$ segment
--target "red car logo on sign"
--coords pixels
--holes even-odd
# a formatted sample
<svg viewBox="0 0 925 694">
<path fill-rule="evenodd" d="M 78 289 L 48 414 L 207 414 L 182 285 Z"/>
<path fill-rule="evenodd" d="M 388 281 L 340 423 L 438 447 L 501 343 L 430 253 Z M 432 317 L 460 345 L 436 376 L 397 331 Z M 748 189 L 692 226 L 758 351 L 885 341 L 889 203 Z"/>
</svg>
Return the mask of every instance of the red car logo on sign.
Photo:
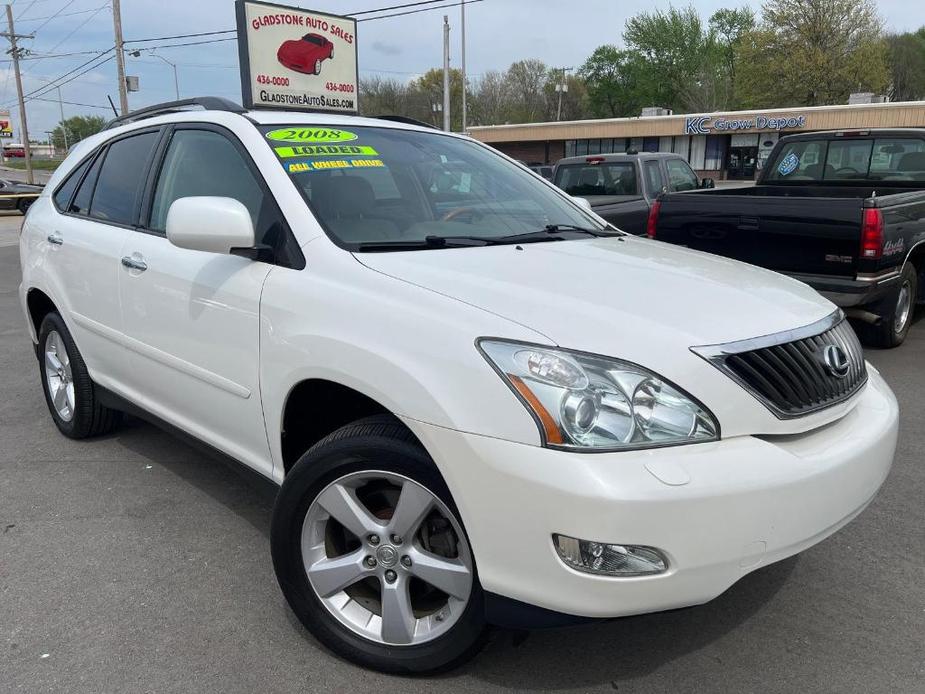
<svg viewBox="0 0 925 694">
<path fill-rule="evenodd" d="M 325 37 L 318 34 L 310 33 L 297 40 L 289 40 L 284 42 L 278 50 L 277 56 L 279 63 L 292 70 L 307 74 L 320 74 L 322 62 L 333 57 L 333 43 Z"/>
</svg>

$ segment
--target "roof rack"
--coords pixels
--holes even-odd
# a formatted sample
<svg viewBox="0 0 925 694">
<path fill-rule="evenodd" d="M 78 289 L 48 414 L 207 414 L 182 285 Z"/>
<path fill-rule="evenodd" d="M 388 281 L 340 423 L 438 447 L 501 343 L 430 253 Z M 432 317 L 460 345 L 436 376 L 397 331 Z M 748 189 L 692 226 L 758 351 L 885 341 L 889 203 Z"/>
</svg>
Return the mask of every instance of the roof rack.
<svg viewBox="0 0 925 694">
<path fill-rule="evenodd" d="M 192 98 L 158 104 L 139 109 L 123 116 L 118 117 L 109 122 L 104 129 L 108 129 L 161 115 L 191 110 L 189 107 L 197 106 L 204 110 L 211 110 L 224 111 L 241 114 L 246 113 L 246 109 L 239 105 L 227 99 L 219 97 L 196 97 Z"/>
<path fill-rule="evenodd" d="M 398 115 L 386 115 L 382 115 L 374 116 L 375 119 L 383 120 L 424 127 L 431 129 L 439 129 L 432 124 L 409 117 Z"/>
</svg>

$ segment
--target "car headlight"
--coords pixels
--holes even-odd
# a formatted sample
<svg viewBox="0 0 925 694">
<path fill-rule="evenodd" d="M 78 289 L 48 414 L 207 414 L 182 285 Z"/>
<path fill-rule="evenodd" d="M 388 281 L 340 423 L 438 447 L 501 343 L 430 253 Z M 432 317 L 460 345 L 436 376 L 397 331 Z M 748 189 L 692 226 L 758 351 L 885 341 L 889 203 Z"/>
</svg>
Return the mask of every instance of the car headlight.
<svg viewBox="0 0 925 694">
<path fill-rule="evenodd" d="M 546 446 L 589 451 L 633 449 L 711 441 L 719 439 L 719 425 L 709 411 L 690 396 L 650 371 L 629 362 L 593 355 L 514 342 L 485 338 L 478 342 L 479 349 L 526 406 L 537 422 Z"/>
</svg>

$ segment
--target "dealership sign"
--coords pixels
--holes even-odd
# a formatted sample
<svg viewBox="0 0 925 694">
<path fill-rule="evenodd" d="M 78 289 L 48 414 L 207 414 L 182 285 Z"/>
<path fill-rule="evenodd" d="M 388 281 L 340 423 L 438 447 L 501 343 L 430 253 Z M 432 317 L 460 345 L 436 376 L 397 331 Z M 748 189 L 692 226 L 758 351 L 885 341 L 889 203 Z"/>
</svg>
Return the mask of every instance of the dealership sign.
<svg viewBox="0 0 925 694">
<path fill-rule="evenodd" d="M 12 138 L 13 136 L 12 123 L 10 113 L 8 110 L 0 110 L 0 138 Z"/>
<path fill-rule="evenodd" d="M 289 110 L 324 111 L 357 113 L 358 68 L 357 63 L 356 21 L 350 18 L 251 0 L 237 0 L 236 7 L 239 52 L 244 106 L 251 108 L 283 108 Z"/>
<path fill-rule="evenodd" d="M 726 133 L 730 132 L 756 130 L 778 130 L 800 128 L 805 127 L 806 121 L 805 115 L 773 117 L 762 115 L 733 119 L 732 118 L 705 116 L 690 116 L 685 119 L 685 134 L 691 135 L 708 134 L 716 132 Z"/>
</svg>

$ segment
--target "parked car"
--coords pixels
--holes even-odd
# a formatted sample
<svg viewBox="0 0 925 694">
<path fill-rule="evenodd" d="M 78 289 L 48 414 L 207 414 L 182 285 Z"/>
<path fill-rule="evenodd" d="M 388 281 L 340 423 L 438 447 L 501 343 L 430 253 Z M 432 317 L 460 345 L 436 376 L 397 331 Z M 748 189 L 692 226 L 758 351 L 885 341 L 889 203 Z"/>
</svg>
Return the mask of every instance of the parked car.
<svg viewBox="0 0 925 694">
<path fill-rule="evenodd" d="M 42 192 L 43 186 L 24 183 L 8 180 L 0 179 L 0 210 L 20 210 L 24 215 L 35 200 Z"/>
<path fill-rule="evenodd" d="M 664 190 L 682 191 L 714 187 L 713 178 L 699 179 L 683 157 L 670 153 L 629 152 L 625 154 L 607 154 L 564 158 L 557 163 L 553 176 L 554 183 L 570 195 L 586 199 L 594 212 L 621 230 L 636 235 L 645 235 L 650 206 Z"/>
<path fill-rule="evenodd" d="M 744 261 L 787 274 L 814 287 L 856 319 L 861 338 L 877 347 L 893 347 L 902 343 L 908 333 L 915 304 L 922 301 L 925 284 L 925 129 L 818 132 L 782 137 L 772 151 L 755 187 L 704 191 L 691 195 L 663 195 L 650 216 L 650 237 Z"/>
<path fill-rule="evenodd" d="M 334 45 L 330 40 L 321 35 L 313 33 L 308 33 L 298 40 L 289 40 L 284 42 L 278 50 L 277 57 L 279 62 L 286 67 L 298 72 L 316 75 L 320 73 L 323 61 L 332 58 Z"/>
<path fill-rule="evenodd" d="M 529 169 L 548 180 L 552 180 L 554 167 L 552 166 L 539 163 L 532 163 L 527 165 Z"/>
<path fill-rule="evenodd" d="M 3 156 L 7 158 L 25 158 L 25 148 L 21 145 L 9 144 L 3 146 Z"/>
<path fill-rule="evenodd" d="M 272 558 L 279 584 L 296 616 L 324 645 L 358 664 L 390 672 L 429 672 L 453 667 L 478 652 L 492 624 L 528 628 L 677 608 L 714 599 L 751 570 L 799 552 L 846 525 L 871 501 L 890 469 L 897 437 L 897 401 L 875 368 L 865 363 L 858 342 L 840 310 L 804 284 L 774 273 L 611 230 L 572 198 L 481 143 L 456 135 L 388 120 L 278 111 L 246 111 L 221 99 L 198 99 L 143 109 L 82 142 L 59 168 L 26 218 L 21 237 L 21 299 L 39 364 L 40 383 L 53 421 L 63 435 L 79 440 L 113 430 L 125 410 L 183 432 L 280 484 L 271 525 Z"/>
</svg>

